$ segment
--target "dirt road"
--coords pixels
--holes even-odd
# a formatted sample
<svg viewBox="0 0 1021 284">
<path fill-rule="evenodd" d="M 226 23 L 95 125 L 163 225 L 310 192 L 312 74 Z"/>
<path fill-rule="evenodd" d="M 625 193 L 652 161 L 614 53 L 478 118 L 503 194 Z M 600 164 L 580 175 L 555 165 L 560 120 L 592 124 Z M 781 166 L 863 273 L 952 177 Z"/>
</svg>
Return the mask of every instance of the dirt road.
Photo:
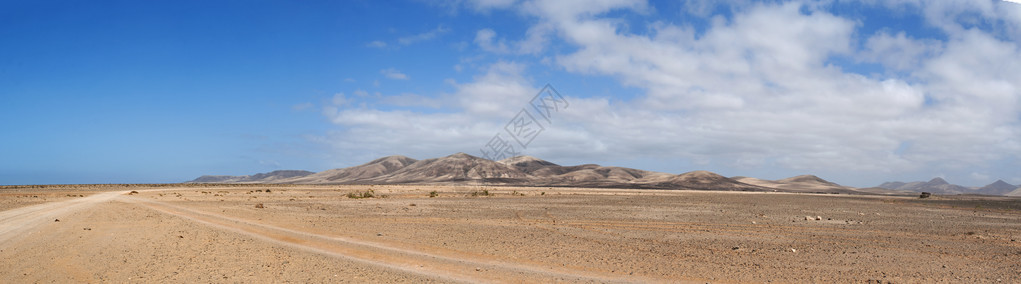
<svg viewBox="0 0 1021 284">
<path fill-rule="evenodd" d="M 397 186 L 224 187 L 138 188 L 138 195 L 119 190 L 31 205 L 29 198 L 15 200 L 3 195 L 7 210 L 0 212 L 0 278 L 8 282 L 427 282 L 769 282 L 846 282 L 875 280 L 891 282 L 1021 282 L 1021 203 L 1017 199 L 872 197 L 790 194 L 628 190 Z M 373 192 L 375 198 L 348 198 L 349 193 Z"/>
</svg>

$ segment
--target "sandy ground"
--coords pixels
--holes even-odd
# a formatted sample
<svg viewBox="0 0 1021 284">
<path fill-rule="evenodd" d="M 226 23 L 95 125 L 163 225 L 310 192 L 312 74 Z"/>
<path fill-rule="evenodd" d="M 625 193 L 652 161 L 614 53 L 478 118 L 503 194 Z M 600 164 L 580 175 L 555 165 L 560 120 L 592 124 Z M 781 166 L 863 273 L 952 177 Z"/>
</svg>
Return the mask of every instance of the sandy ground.
<svg viewBox="0 0 1021 284">
<path fill-rule="evenodd" d="M 60 188 L 0 189 L 0 283 L 57 282 L 353 282 L 688 282 L 692 283 L 803 282 L 881 282 L 904 283 L 1021 282 L 1021 199 L 982 197 L 937 197 L 926 199 L 907 197 L 562 188 L 514 188 L 467 186 L 281 186 L 121 188 L 78 190 Z M 374 198 L 352 198 L 347 195 L 371 190 Z"/>
</svg>

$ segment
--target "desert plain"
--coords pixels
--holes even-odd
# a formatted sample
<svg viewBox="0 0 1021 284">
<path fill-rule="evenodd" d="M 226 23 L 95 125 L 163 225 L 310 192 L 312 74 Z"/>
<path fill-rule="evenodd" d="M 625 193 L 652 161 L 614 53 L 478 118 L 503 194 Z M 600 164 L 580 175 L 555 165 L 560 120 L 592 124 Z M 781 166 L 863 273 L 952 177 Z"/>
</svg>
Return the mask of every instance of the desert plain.
<svg viewBox="0 0 1021 284">
<path fill-rule="evenodd" d="M 1017 283 L 1021 282 L 1021 198 L 979 196 L 904 196 L 543 187 L 506 187 L 475 185 L 177 185 L 0 187 L 0 282 L 9 283 L 210 283 L 320 283 L 423 282 L 708 283 Z"/>
</svg>

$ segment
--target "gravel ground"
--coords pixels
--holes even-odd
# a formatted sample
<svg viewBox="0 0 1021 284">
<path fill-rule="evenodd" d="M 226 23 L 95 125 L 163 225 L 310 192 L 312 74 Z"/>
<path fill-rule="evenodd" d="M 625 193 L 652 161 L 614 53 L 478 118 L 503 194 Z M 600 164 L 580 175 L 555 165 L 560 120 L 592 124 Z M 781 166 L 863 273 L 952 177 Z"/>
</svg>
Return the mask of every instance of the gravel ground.
<svg viewBox="0 0 1021 284">
<path fill-rule="evenodd" d="M 0 189 L 0 263 L 0 278 L 7 282 L 433 282 L 780 282 L 890 282 L 894 283 L 969 282 L 1021 283 L 1021 199 L 967 196 L 929 198 L 768 193 L 562 188 L 517 188 L 469 186 L 246 186 L 142 187 L 97 193 L 44 188 L 16 191 Z M 373 197 L 358 198 L 371 190 Z"/>
</svg>

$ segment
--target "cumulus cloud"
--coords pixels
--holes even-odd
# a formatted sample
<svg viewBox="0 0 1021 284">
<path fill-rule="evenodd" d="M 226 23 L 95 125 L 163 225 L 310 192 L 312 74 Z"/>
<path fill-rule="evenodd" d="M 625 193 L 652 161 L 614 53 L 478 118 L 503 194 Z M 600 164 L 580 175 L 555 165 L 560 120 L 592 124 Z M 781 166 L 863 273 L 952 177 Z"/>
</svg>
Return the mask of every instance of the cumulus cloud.
<svg viewBox="0 0 1021 284">
<path fill-rule="evenodd" d="M 380 71 L 381 74 L 388 78 L 398 80 L 408 80 L 409 78 L 407 75 L 394 68 L 388 68 Z M 378 82 L 377 85 L 378 87 Z"/>
<path fill-rule="evenodd" d="M 450 29 L 446 27 L 441 25 L 429 31 L 414 35 L 410 36 L 402 37 L 398 39 L 398 43 L 405 45 L 409 45 L 418 42 L 430 40 L 442 34 L 446 33 L 450 31 Z"/>
<path fill-rule="evenodd" d="M 642 95 L 627 101 L 576 95 L 564 89 L 572 108 L 560 114 L 529 152 L 552 159 L 580 160 L 666 157 L 734 169 L 784 168 L 803 172 L 874 176 L 921 171 L 928 173 L 957 172 L 962 179 L 975 172 L 966 168 L 1010 157 L 1017 160 L 1021 145 L 1021 48 L 1014 39 L 1019 23 L 1013 11 L 987 2 L 965 8 L 960 0 L 937 3 L 916 1 L 862 2 L 897 9 L 913 5 L 923 7 L 925 19 L 948 34 L 945 40 L 915 37 L 897 29 L 862 35 L 860 21 L 828 11 L 823 2 L 740 3 L 729 17 L 714 17 L 701 32 L 685 24 L 650 22 L 647 30 L 634 33 L 618 15 L 654 13 L 645 1 L 607 0 L 603 1 L 530 1 L 493 6 L 512 7 L 534 19 L 528 33 L 515 40 L 502 39 L 494 29 L 476 31 L 474 41 L 481 49 L 498 54 L 534 54 L 552 58 L 551 64 L 571 74 L 611 77 L 622 85 L 644 90 Z M 369 147 L 385 153 L 420 152 L 426 157 L 478 148 L 538 90 L 522 62 L 497 61 L 467 83 L 452 82 L 455 92 L 443 95 L 450 112 L 425 112 L 348 108 L 323 113 L 345 129 L 332 134 L 342 138 L 337 147 Z M 865 76 L 849 71 L 831 60 L 838 56 L 859 58 L 898 72 Z M 695 1 L 687 5 L 690 13 L 708 15 L 721 5 Z M 573 47 L 546 53 L 548 44 L 554 40 Z M 995 23 L 993 31 L 974 28 L 976 21 Z"/>
<path fill-rule="evenodd" d="M 645 89 L 648 95 L 631 107 L 641 110 L 608 117 L 594 116 L 582 129 L 602 129 L 620 119 L 639 125 L 663 125 L 634 135 L 594 135 L 606 143 L 624 146 L 612 150 L 635 149 L 631 154 L 648 155 L 665 152 L 682 157 L 701 158 L 740 165 L 750 160 L 769 161 L 793 169 L 846 169 L 878 172 L 928 167 L 928 163 L 953 161 L 960 166 L 973 165 L 1009 153 L 1017 144 L 1018 77 L 1018 46 L 1000 41 L 988 34 L 973 30 L 948 43 L 945 53 L 935 44 L 898 35 L 878 34 L 867 45 L 876 60 L 894 68 L 924 67 L 914 73 L 917 78 L 870 78 L 844 71 L 828 62 L 832 55 L 852 55 L 856 22 L 796 2 L 754 5 L 734 15 L 730 21 L 716 21 L 698 38 L 690 27 L 661 24 L 650 35 L 628 34 L 612 19 L 594 16 L 613 9 L 642 9 L 627 2 L 609 2 L 600 9 L 536 11 L 554 22 L 563 38 L 579 47 L 577 52 L 558 55 L 557 62 L 569 72 L 615 76 L 624 84 Z M 647 137 L 651 134 L 669 138 L 642 148 L 622 137 Z M 912 141 L 911 148 L 898 155 L 895 150 L 905 141 Z M 897 52 L 899 57 L 880 57 L 881 52 Z M 684 141 L 682 149 L 666 149 L 678 144 L 667 141 Z"/>
<path fill-rule="evenodd" d="M 344 94 L 345 93 L 337 93 L 332 97 L 331 102 L 334 106 L 341 106 L 345 105 L 348 101 Z"/>
<path fill-rule="evenodd" d="M 864 50 L 859 57 L 861 60 L 880 63 L 886 67 L 896 71 L 905 71 L 917 69 L 923 59 L 930 58 L 934 55 L 939 53 L 942 47 L 939 41 L 933 40 L 922 40 L 910 38 L 902 31 L 892 35 L 884 31 L 878 33 L 867 39 Z"/>
<path fill-rule="evenodd" d="M 495 41 L 496 34 L 493 30 L 489 29 L 482 29 L 477 32 L 474 42 L 478 45 L 484 50 L 489 52 L 502 53 L 506 53 L 510 51 L 503 41 Z"/>
</svg>

